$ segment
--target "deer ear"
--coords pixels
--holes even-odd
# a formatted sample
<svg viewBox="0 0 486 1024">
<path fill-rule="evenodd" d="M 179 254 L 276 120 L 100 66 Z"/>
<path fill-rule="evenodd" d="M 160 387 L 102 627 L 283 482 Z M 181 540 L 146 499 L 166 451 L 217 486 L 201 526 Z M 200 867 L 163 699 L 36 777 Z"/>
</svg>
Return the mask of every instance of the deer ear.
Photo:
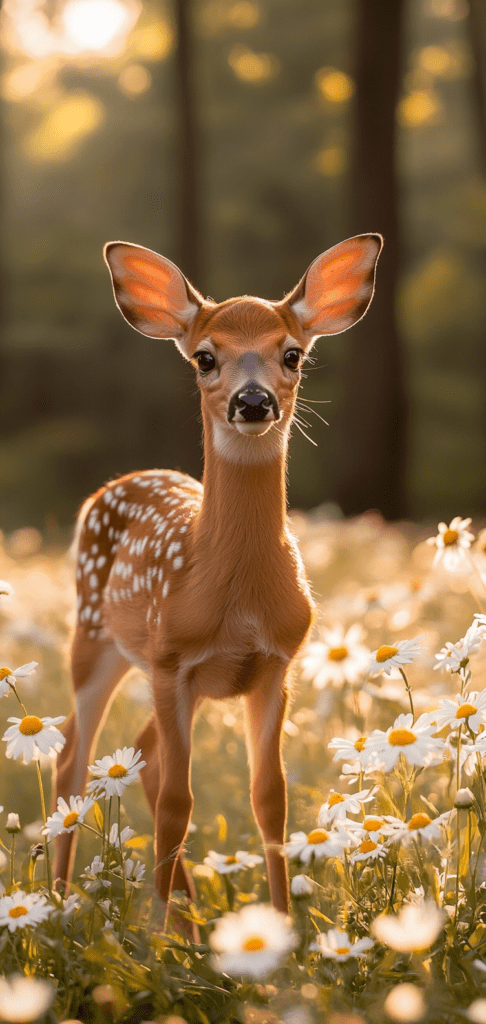
<svg viewBox="0 0 486 1024">
<path fill-rule="evenodd" d="M 187 356 L 184 346 L 184 338 L 189 327 L 203 303 L 203 299 L 172 262 L 151 250 L 129 243 L 117 241 L 107 243 L 104 248 L 104 257 L 110 271 L 116 304 L 127 321 L 140 332 L 153 338 L 170 338 L 175 340 L 183 354 Z"/>
<path fill-rule="evenodd" d="M 322 335 L 337 334 L 352 326 L 364 316 L 373 297 L 376 265 L 384 241 L 380 234 L 362 234 L 346 240 L 326 251 L 314 260 L 297 286 L 284 301 L 292 310 L 310 341 Z"/>
</svg>

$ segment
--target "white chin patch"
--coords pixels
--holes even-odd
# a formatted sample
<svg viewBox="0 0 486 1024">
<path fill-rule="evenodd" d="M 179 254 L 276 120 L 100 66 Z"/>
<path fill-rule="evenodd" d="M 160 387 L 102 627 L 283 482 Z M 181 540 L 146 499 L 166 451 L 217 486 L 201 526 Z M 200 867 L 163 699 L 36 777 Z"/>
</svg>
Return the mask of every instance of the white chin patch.
<svg viewBox="0 0 486 1024">
<path fill-rule="evenodd" d="M 235 421 L 235 425 L 239 433 L 246 435 L 262 435 L 268 432 L 268 430 L 272 427 L 274 420 L 264 421 L 242 422 Z"/>
</svg>

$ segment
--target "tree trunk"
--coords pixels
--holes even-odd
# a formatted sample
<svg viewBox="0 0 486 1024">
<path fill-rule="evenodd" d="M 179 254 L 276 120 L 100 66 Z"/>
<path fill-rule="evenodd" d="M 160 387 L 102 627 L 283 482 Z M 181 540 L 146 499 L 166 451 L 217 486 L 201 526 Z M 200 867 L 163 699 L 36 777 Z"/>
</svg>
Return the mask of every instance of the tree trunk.
<svg viewBox="0 0 486 1024">
<path fill-rule="evenodd" d="M 192 27 L 192 0 L 174 0 L 177 35 L 177 46 L 175 56 L 175 68 L 176 100 L 175 107 L 177 156 L 176 161 L 177 187 L 177 216 L 176 220 L 178 264 L 183 272 L 198 289 L 203 290 L 201 250 L 200 160 L 200 145 L 197 122 L 197 105 L 196 101 L 194 39 Z"/>
<path fill-rule="evenodd" d="M 342 447 L 337 492 L 338 500 L 345 514 L 356 514 L 371 508 L 378 508 L 387 519 L 401 518 L 406 515 L 405 488 L 407 407 L 403 371 L 403 357 L 396 316 L 396 301 L 400 256 L 395 113 L 400 90 L 402 29 L 404 0 L 359 0 L 355 71 L 356 91 L 353 132 L 354 149 L 351 166 L 348 235 L 378 231 L 385 236 L 385 247 L 378 266 L 376 292 L 369 314 L 347 335 L 348 357 L 342 404 Z"/>
</svg>

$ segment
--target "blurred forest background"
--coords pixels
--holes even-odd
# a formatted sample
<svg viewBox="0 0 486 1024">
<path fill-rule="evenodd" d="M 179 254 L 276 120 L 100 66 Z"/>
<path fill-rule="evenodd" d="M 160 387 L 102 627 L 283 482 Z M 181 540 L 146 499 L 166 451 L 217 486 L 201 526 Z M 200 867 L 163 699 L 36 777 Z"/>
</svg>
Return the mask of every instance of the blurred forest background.
<svg viewBox="0 0 486 1024">
<path fill-rule="evenodd" d="M 319 253 L 351 234 L 380 230 L 385 236 L 375 299 L 367 317 L 348 333 L 318 341 L 302 392 L 305 397 L 332 403 L 314 406 L 330 423 L 329 429 L 316 418 L 308 431 L 316 447 L 295 430 L 291 443 L 290 507 L 341 509 L 348 515 L 377 507 L 388 519 L 484 515 L 486 485 L 486 4 L 479 0 L 4 0 L 1 27 L 0 282 L 0 526 L 7 531 L 34 524 L 53 538 L 67 530 L 83 497 L 117 473 L 156 466 L 181 468 L 199 477 L 202 470 L 198 397 L 192 371 L 171 344 L 143 338 L 127 326 L 116 309 L 101 252 L 104 241 L 119 238 L 154 248 L 176 262 L 196 287 L 217 300 L 245 292 L 279 300 Z"/>
</svg>

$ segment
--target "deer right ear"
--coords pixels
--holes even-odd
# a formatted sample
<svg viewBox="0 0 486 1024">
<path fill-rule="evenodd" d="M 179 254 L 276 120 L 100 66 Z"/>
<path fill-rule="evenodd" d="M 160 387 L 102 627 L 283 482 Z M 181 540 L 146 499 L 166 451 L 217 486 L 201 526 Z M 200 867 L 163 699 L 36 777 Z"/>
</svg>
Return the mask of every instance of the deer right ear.
<svg viewBox="0 0 486 1024">
<path fill-rule="evenodd" d="M 172 262 L 153 251 L 130 243 L 116 241 L 107 243 L 104 248 L 104 257 L 110 271 L 116 303 L 125 319 L 138 331 L 151 337 L 174 339 L 184 356 L 189 357 L 184 347 L 184 339 L 187 331 L 203 303 L 203 298 L 190 284 L 184 276 Z"/>
</svg>

